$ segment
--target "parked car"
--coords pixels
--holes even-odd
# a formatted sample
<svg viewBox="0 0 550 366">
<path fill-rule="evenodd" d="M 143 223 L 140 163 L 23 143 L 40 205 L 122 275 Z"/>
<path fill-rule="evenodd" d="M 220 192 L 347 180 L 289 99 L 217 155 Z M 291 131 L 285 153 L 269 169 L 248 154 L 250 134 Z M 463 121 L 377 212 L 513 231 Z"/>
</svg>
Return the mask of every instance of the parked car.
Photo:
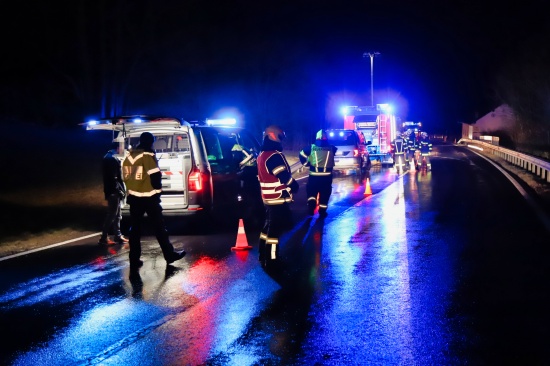
<svg viewBox="0 0 550 366">
<path fill-rule="evenodd" d="M 329 129 L 327 132 L 329 143 L 337 147 L 337 150 L 335 156 L 335 166 L 333 170 L 339 172 L 346 174 L 352 173 L 364 175 L 369 169 L 370 171 L 371 163 L 367 146 L 371 143 L 366 141 L 362 133 L 356 130 L 348 129 Z"/>
<path fill-rule="evenodd" d="M 257 196 L 243 193 L 242 171 L 233 147 L 237 144 L 253 156 L 257 156 L 260 146 L 254 135 L 244 128 L 236 126 L 235 120 L 225 119 L 191 123 L 172 117 L 144 116 L 121 116 L 85 123 L 87 130 L 108 130 L 118 133 L 113 140 L 120 144 L 118 158 L 123 160 L 130 149 L 138 144 L 141 133 L 147 131 L 152 133 L 156 139 L 153 146 L 162 175 L 162 188 L 161 205 L 165 215 L 197 216 L 241 208 L 247 210 L 247 214 L 260 216 L 264 213 L 261 201 L 259 183 L 256 177 L 248 184 L 257 185 Z M 123 205 L 122 212 L 125 217 L 129 214 L 129 205 Z M 260 211 L 255 213 L 249 212 L 252 207 Z"/>
</svg>

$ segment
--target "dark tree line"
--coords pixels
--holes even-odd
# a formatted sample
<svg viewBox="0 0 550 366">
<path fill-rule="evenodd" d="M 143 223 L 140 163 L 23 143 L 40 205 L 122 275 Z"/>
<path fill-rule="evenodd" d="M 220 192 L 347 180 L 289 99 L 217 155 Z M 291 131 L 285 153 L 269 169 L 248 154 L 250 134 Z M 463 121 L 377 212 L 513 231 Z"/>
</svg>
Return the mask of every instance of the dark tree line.
<svg viewBox="0 0 550 366">
<path fill-rule="evenodd" d="M 190 120 L 212 117 L 218 107 L 235 105 L 246 119 L 245 123 L 259 134 L 267 123 L 279 123 L 296 131 L 295 136 L 312 133 L 302 125 L 324 119 L 322 92 L 309 78 L 315 65 L 304 66 L 308 51 L 299 40 L 278 36 L 282 33 L 293 33 L 292 29 L 273 31 L 283 23 L 278 18 L 265 23 L 246 14 L 250 7 L 261 8 L 261 4 L 219 2 L 214 8 L 197 1 L 169 2 L 160 7 L 154 0 L 101 0 L 68 2 L 61 8 L 54 9 L 43 4 L 26 13 L 22 11 L 12 22 L 17 25 L 24 20 L 34 26 L 11 32 L 18 36 L 11 40 L 13 48 L 19 48 L 21 52 L 12 54 L 11 76 L 2 87 L 3 120 L 24 121 L 45 125 L 73 125 L 92 117 L 105 117 L 124 114 L 167 114 Z M 293 104 L 309 105 L 307 113 L 299 108 L 288 108 Z"/>
<path fill-rule="evenodd" d="M 471 73 L 470 66 L 477 60 L 461 37 L 481 33 L 481 29 L 460 27 L 468 22 L 446 6 L 422 8 L 405 0 L 394 13 L 368 4 L 361 7 L 339 7 L 329 2 L 289 1 L 270 3 L 241 0 L 233 1 L 78 0 L 56 3 L 13 3 L 3 15 L 2 30 L 6 35 L 4 81 L 0 86 L 2 121 L 29 122 L 49 126 L 73 126 L 89 118 L 126 114 L 166 114 L 190 120 L 213 117 L 221 106 L 234 106 L 243 122 L 259 135 L 267 124 L 278 123 L 289 131 L 290 146 L 298 147 L 310 141 L 316 130 L 342 121 L 335 111 L 344 96 L 354 93 L 367 101 L 369 96 L 369 69 L 361 55 L 373 46 L 382 52 L 382 58 L 376 64 L 375 95 L 393 95 L 407 102 L 407 109 L 421 110 L 413 119 L 424 120 L 423 112 L 431 112 L 436 121 L 459 118 L 460 109 L 472 109 L 458 96 L 468 96 L 478 87 L 472 83 L 461 89 L 451 83 L 464 80 Z M 546 46 L 542 43 L 531 45 L 507 63 L 496 57 L 488 71 L 501 70 L 493 85 L 495 105 L 506 102 L 516 110 L 520 121 L 518 136 L 542 136 L 548 120 L 548 79 Z M 464 6 L 461 12 L 466 15 L 477 14 L 476 27 L 481 27 L 490 8 Z M 432 87 L 427 77 L 439 78 L 440 72 L 454 75 Z M 442 104 L 434 99 L 449 90 L 454 92 Z M 478 36 L 476 52 L 491 47 Z M 506 37 L 512 36 L 515 28 L 506 24 Z M 434 38 L 444 31 L 446 37 Z M 426 30 L 426 21 L 434 23 Z M 480 108 L 481 115 L 489 112 Z"/>
</svg>

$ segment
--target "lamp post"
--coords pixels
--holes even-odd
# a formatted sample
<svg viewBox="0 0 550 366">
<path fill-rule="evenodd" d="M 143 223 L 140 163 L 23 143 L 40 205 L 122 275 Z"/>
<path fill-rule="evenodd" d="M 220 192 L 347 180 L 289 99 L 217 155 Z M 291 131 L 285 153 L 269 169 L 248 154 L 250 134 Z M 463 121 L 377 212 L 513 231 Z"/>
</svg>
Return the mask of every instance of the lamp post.
<svg viewBox="0 0 550 366">
<path fill-rule="evenodd" d="M 370 78 L 371 82 L 371 106 L 374 106 L 373 87 L 373 63 L 374 57 L 380 54 L 379 52 L 375 51 L 373 52 L 364 52 L 363 54 L 363 58 L 369 57 L 370 59 L 370 66 L 371 74 Z"/>
</svg>

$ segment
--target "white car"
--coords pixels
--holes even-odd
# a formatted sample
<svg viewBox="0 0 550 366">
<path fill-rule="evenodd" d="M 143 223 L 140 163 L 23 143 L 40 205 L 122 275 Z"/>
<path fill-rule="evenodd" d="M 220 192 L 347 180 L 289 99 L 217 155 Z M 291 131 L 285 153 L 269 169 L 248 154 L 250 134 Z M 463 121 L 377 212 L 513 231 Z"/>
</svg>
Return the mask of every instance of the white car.
<svg viewBox="0 0 550 366">
<path fill-rule="evenodd" d="M 327 132 L 328 142 L 338 148 L 335 155 L 335 166 L 332 170 L 346 174 L 350 173 L 363 174 L 370 170 L 371 164 L 367 147 L 369 143 L 367 143 L 362 133 L 356 130 L 348 129 L 329 129 Z"/>
</svg>

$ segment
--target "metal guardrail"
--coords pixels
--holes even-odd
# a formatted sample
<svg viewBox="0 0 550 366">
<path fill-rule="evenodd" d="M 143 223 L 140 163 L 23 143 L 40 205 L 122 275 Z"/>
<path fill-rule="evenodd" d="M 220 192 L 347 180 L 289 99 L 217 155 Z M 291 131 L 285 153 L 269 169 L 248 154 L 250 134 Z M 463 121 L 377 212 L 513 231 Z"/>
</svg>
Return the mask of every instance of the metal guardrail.
<svg viewBox="0 0 550 366">
<path fill-rule="evenodd" d="M 465 144 L 468 146 L 474 146 L 478 148 L 482 148 L 486 151 L 488 151 L 492 154 L 497 156 L 538 176 L 550 184 L 550 162 L 525 154 L 477 140 L 461 138 L 457 144 Z"/>
<path fill-rule="evenodd" d="M 299 161 L 290 165 L 290 169 L 292 174 L 294 174 L 296 172 L 300 172 L 302 171 L 304 166 L 303 167 L 302 163 Z"/>
</svg>

